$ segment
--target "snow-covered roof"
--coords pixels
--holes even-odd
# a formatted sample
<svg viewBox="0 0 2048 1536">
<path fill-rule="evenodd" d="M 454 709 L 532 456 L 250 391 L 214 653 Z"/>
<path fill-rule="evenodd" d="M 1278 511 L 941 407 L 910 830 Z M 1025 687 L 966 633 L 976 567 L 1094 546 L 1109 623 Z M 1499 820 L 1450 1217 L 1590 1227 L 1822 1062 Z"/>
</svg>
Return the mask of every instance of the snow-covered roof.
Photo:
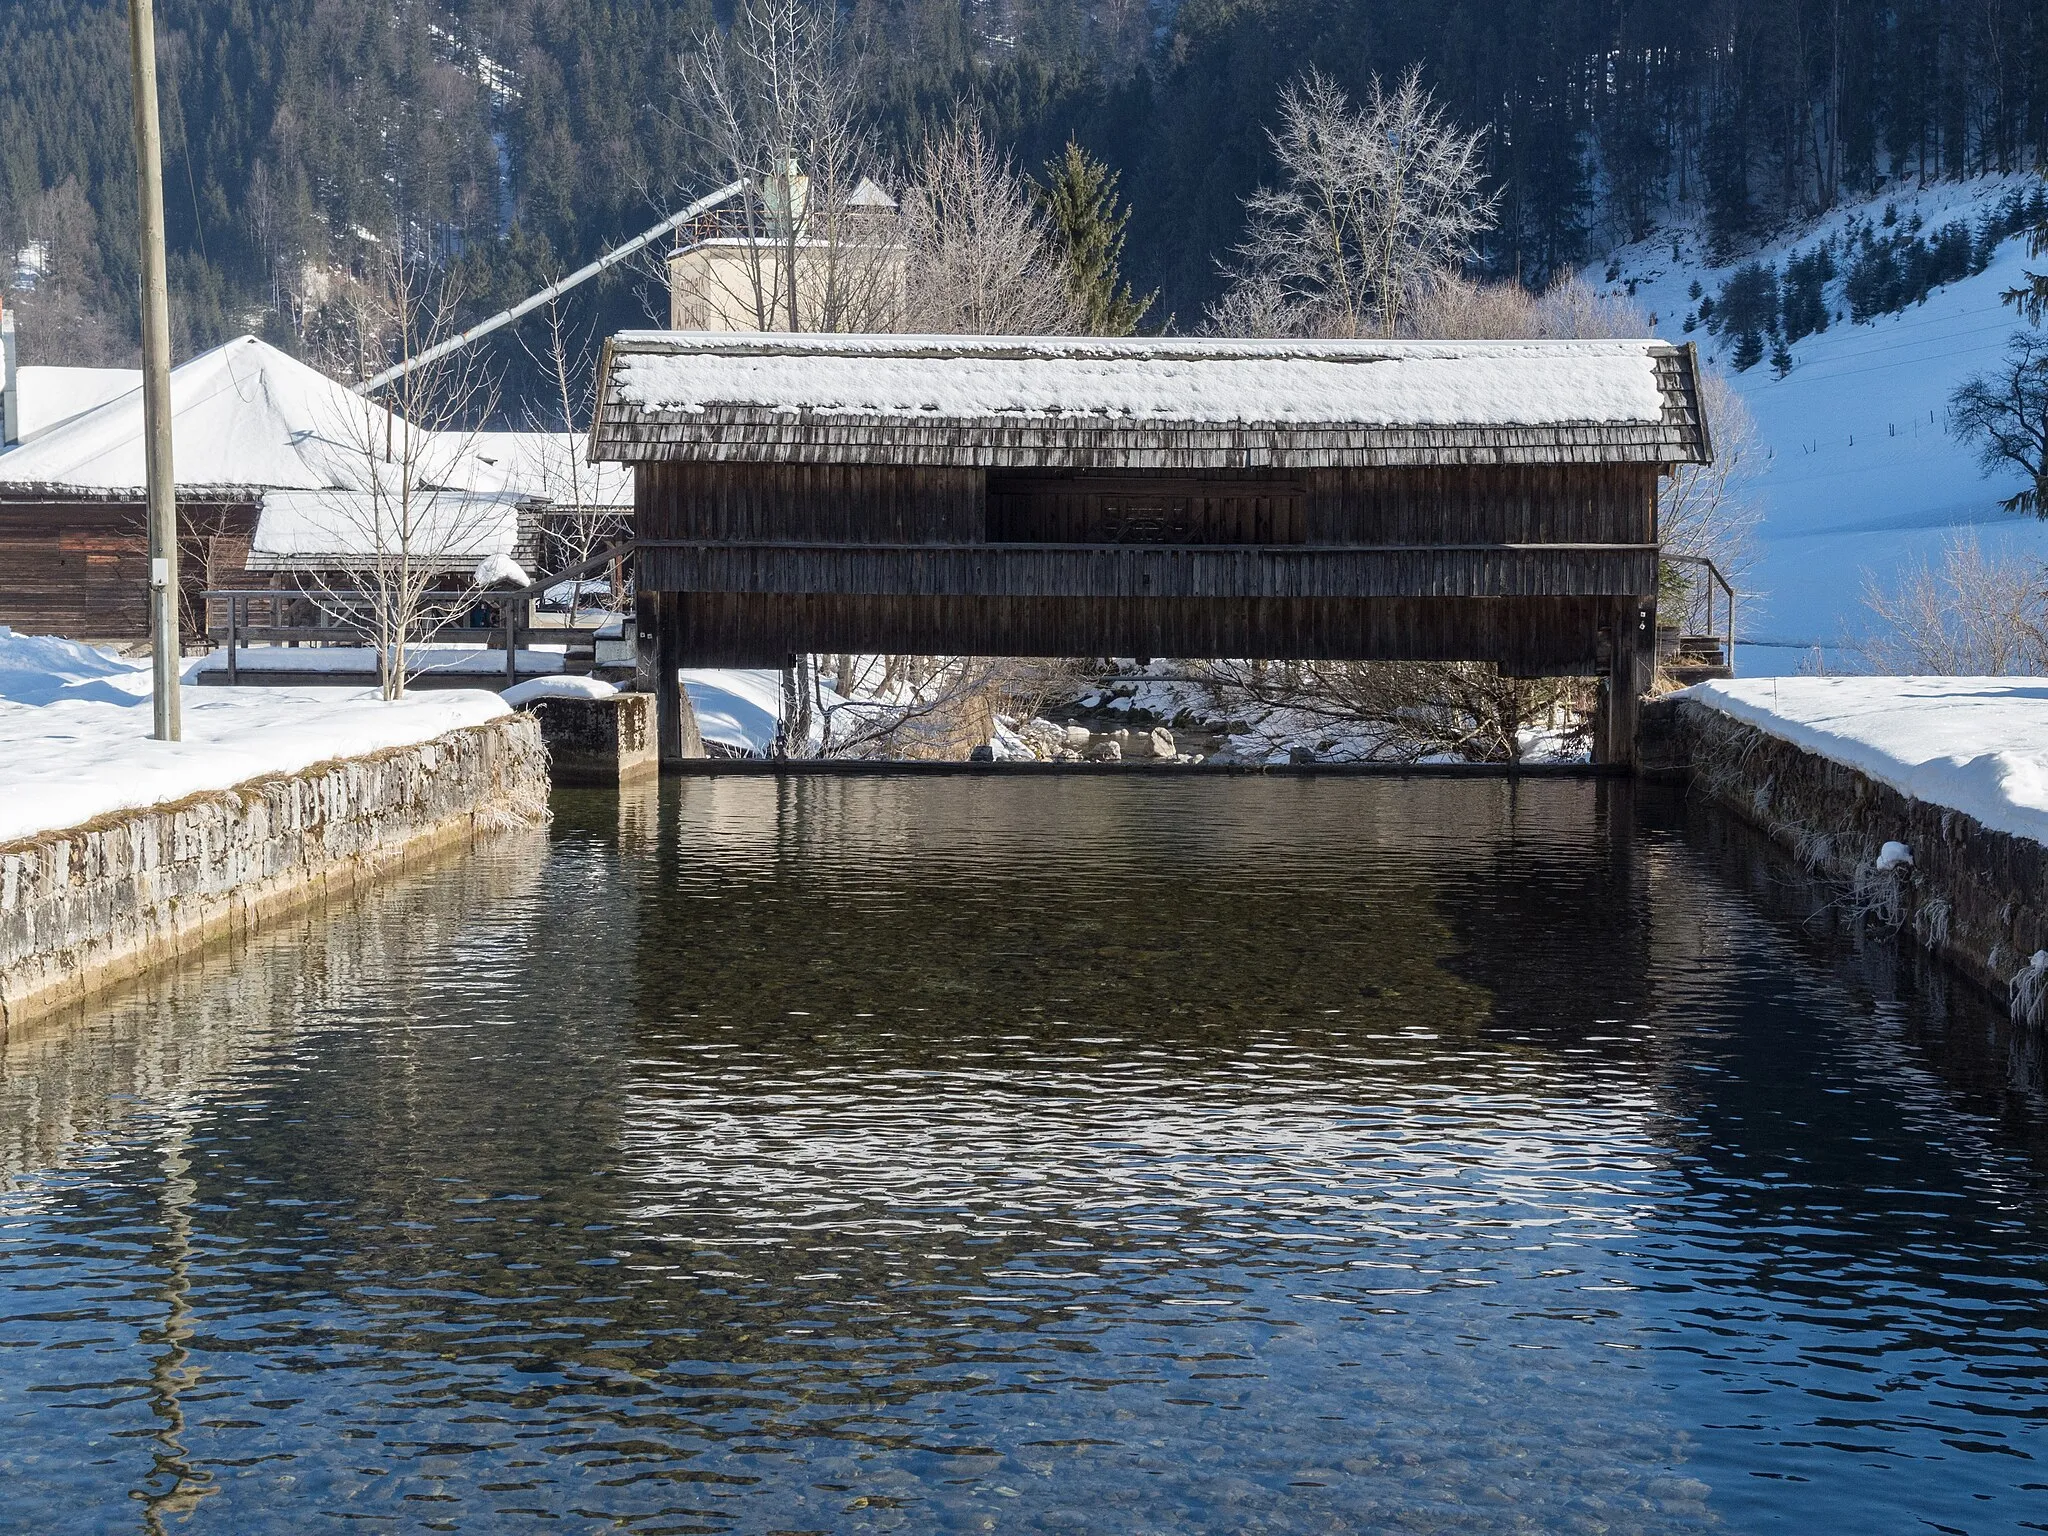
<svg viewBox="0 0 2048 1536">
<path fill-rule="evenodd" d="M 84 413 L 141 387 L 141 373 L 135 369 L 74 367 L 53 365 L 26 365 L 18 368 L 18 395 L 21 439 L 24 443 Z"/>
<path fill-rule="evenodd" d="M 510 492 L 565 507 L 630 508 L 633 504 L 633 475 L 630 466 L 613 463 L 590 463 L 582 434 L 502 431 L 470 434 L 466 447 L 477 468 L 468 482 L 479 490 Z"/>
<path fill-rule="evenodd" d="M 256 338 L 244 336 L 190 360 L 172 371 L 173 463 L 180 488 L 315 488 L 355 484 L 362 480 L 366 451 L 352 445 L 369 435 L 364 411 L 377 411 L 343 385 Z M 137 386 L 0 456 L 0 483 L 97 490 L 140 490 L 146 483 L 142 393 Z"/>
<path fill-rule="evenodd" d="M 188 361 L 171 372 L 174 468 L 180 490 L 367 490 L 373 477 L 386 475 L 376 452 L 387 442 L 385 411 L 338 382 L 255 337 L 245 336 Z M 0 484 L 140 495 L 146 480 L 140 374 L 115 370 L 27 369 L 22 380 L 22 402 L 34 412 L 42 374 L 57 374 L 76 411 L 0 457 Z M 630 470 L 584 463 L 580 439 L 570 433 L 437 433 L 421 440 L 415 472 L 435 482 L 485 494 L 555 500 L 605 506 L 631 505 Z"/>
<path fill-rule="evenodd" d="M 288 489 L 264 494 L 248 562 L 249 570 L 268 570 L 347 567 L 370 557 L 381 539 L 387 553 L 397 553 L 396 527 L 401 507 L 387 496 L 382 503 L 366 492 Z M 406 512 L 412 523 L 410 546 L 426 563 L 443 570 L 468 569 L 490 556 L 511 556 L 520 548 L 519 508 L 527 498 L 515 493 L 450 492 L 416 492 Z"/>
<path fill-rule="evenodd" d="M 1692 351 L 1659 341 L 1355 342 L 625 332 L 608 342 L 590 456 L 603 460 L 712 459 L 1045 467 L 1212 468 L 1364 464 L 1626 462 L 1672 464 L 1708 457 Z"/>
</svg>

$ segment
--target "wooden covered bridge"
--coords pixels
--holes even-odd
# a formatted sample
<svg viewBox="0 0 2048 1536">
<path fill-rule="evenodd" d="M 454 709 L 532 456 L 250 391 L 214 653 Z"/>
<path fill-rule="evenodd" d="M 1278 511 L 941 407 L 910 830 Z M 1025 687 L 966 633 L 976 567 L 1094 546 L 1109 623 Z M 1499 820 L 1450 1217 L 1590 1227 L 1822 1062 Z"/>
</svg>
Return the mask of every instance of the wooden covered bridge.
<svg viewBox="0 0 2048 1536">
<path fill-rule="evenodd" d="M 1511 676 L 1596 675 L 1604 679 L 1596 758 L 1626 763 L 1654 648 L 1659 477 L 1711 455 L 1693 349 L 1652 341 L 1395 343 L 622 333 L 607 343 L 590 455 L 636 466 L 637 579 L 653 610 L 656 683 L 665 757 L 680 751 L 679 665 L 782 665 L 795 652 L 1492 661 Z"/>
</svg>

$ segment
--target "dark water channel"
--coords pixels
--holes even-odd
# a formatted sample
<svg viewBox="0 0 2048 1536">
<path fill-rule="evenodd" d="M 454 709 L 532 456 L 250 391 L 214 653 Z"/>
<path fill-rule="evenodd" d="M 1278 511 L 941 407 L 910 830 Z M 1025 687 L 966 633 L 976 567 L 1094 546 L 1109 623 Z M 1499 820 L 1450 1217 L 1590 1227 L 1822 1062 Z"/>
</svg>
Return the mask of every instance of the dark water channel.
<svg viewBox="0 0 2048 1536">
<path fill-rule="evenodd" d="M 1775 865 L 1670 799 L 1594 782 L 1086 780 L 700 781 L 637 797 L 560 796 L 554 828 L 384 888 L 339 917 L 301 921 L 0 1053 L 0 1529 L 11 1531 L 1253 1532 L 2048 1531 L 2048 1128 L 2039 1045 L 1917 961 L 1831 930 Z"/>
</svg>

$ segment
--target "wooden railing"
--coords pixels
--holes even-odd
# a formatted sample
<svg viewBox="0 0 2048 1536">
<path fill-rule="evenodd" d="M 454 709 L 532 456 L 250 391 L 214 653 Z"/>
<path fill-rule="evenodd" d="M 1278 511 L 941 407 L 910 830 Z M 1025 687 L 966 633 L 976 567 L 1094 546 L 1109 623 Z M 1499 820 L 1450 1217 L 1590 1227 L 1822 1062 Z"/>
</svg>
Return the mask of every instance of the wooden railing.
<svg viewBox="0 0 2048 1536">
<path fill-rule="evenodd" d="M 224 647 L 228 683 L 238 683 L 242 647 L 253 644 L 374 646 L 378 628 L 375 596 L 342 589 L 250 588 L 208 588 L 203 594 L 209 636 Z M 595 663 L 597 633 L 616 616 L 608 611 L 592 612 L 593 624 L 577 625 L 574 604 L 564 625 L 535 625 L 533 606 L 551 587 L 609 567 L 631 553 L 631 543 L 619 543 L 582 562 L 534 580 L 523 587 L 484 592 L 451 593 L 448 637 L 480 638 L 488 649 L 505 651 L 507 684 L 516 680 L 518 650 L 540 644 L 565 646 L 567 657 Z M 456 628 L 463 612 L 479 608 L 496 609 L 496 621 L 488 628 Z"/>
<path fill-rule="evenodd" d="M 1711 641 L 1718 645 L 1725 664 L 1732 670 L 1734 662 L 1736 590 L 1709 556 L 1666 553 L 1661 557 L 1664 565 L 1686 569 L 1691 575 L 1676 626 L 1682 651 L 1688 642 Z"/>
</svg>

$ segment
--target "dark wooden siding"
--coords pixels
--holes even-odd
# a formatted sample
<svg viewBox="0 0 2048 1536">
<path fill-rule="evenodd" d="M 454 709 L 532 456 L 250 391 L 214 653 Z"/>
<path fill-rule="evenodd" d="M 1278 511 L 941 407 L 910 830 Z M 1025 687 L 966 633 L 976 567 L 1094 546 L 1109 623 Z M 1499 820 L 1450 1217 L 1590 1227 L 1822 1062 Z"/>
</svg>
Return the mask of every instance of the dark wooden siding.
<svg viewBox="0 0 2048 1536">
<path fill-rule="evenodd" d="M 1305 541 L 1304 482 L 1295 477 L 1231 476 L 1178 477 L 1143 474 L 1095 476 L 1044 473 L 990 475 L 987 489 L 989 540 L 1001 543 L 1082 543 L 1291 545 Z"/>
<path fill-rule="evenodd" d="M 941 596 L 1131 598 L 1539 597 L 1644 595 L 1654 590 L 1657 558 L 1651 547 L 1264 548 L 1019 545 L 966 547 L 642 542 L 639 548 L 639 576 L 649 589 L 666 591 L 869 596 Z"/>
<path fill-rule="evenodd" d="M 1616 466 L 1521 466 L 1470 468 L 1358 468 L 1309 471 L 1305 542 L 1316 545 L 1609 543 L 1638 544 L 1655 542 L 1656 467 Z"/>
<path fill-rule="evenodd" d="M 657 463 L 642 466 L 637 477 L 639 532 L 650 539 L 906 544 L 1032 543 L 1346 546 L 1654 542 L 1657 469 L 1638 465 L 1314 470 L 1297 476 L 1019 473 L 850 465 Z"/>
<path fill-rule="evenodd" d="M 658 463 L 639 466 L 636 472 L 636 526 L 641 537 L 656 539 L 792 540 L 830 542 L 937 543 L 979 542 L 986 537 L 983 471 L 971 469 L 935 469 L 839 464 Z"/>
<path fill-rule="evenodd" d="M 128 643 L 148 639 L 146 507 L 139 500 L 65 499 L 39 495 L 0 497 L 0 622 L 24 632 Z M 201 594 L 209 582 L 219 580 L 253 535 L 257 510 L 252 502 L 180 502 L 181 609 L 186 636 L 196 638 L 202 631 Z"/>
<path fill-rule="evenodd" d="M 1658 469 L 1640 464 L 1328 469 L 1299 472 L 1003 471 L 863 465 L 661 462 L 638 467 L 638 575 L 643 591 L 685 593 L 684 655 L 701 664 L 772 664 L 794 651 L 1494 660 L 1515 673 L 1592 672 L 1617 602 L 1650 602 L 1656 589 L 1655 503 Z"/>
<path fill-rule="evenodd" d="M 683 596 L 680 648 L 693 665 L 772 666 L 796 652 L 876 652 L 912 654 L 1159 656 L 1254 656 L 1278 659 L 1490 659 L 1518 675 L 1591 674 L 1603 666 L 1602 638 L 1616 607 L 1611 599 L 1283 599 L 1227 601 L 1193 599 L 913 597 L 878 599 L 853 596 L 718 593 Z"/>
</svg>

